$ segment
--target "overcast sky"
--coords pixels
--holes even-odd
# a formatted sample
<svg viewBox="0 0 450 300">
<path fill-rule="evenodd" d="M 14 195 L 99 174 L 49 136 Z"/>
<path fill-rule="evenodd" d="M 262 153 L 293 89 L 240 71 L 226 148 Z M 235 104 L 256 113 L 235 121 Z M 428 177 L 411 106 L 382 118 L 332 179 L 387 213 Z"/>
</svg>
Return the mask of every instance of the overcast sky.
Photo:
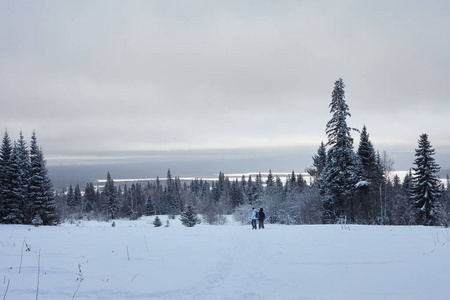
<svg viewBox="0 0 450 300">
<path fill-rule="evenodd" d="M 118 158 L 122 160 L 143 158 L 158 161 L 174 159 L 193 160 L 213 156 L 216 160 L 249 157 L 255 161 L 261 151 L 261 160 L 271 163 L 270 168 L 281 171 L 302 170 L 308 166 L 321 141 L 326 141 L 325 126 L 330 118 L 329 107 L 334 81 L 342 77 L 346 86 L 346 98 L 352 117 L 347 120 L 349 126 L 359 128 L 365 124 L 375 148 L 387 152 L 396 162 L 396 170 L 411 167 L 419 134 L 427 133 L 436 151 L 437 163 L 444 167 L 450 167 L 450 1 L 135 1 L 0 1 L 0 125 L 16 140 L 21 129 L 27 140 L 34 129 L 49 165 L 83 163 Z M 286 161 L 285 150 L 299 154 L 291 163 Z M 360 135 L 354 132 L 356 150 Z M 253 168 L 265 168 L 265 164 L 255 164 Z"/>
</svg>

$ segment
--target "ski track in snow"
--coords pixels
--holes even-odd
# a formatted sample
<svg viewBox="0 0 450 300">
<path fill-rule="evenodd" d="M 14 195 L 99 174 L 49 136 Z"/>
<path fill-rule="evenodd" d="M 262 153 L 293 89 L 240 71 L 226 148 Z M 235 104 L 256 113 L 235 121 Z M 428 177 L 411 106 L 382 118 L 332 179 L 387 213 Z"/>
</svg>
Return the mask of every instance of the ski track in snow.
<svg viewBox="0 0 450 300">
<path fill-rule="evenodd" d="M 435 227 L 367 226 L 314 225 L 300 226 L 267 225 L 263 230 L 252 230 L 250 225 L 229 224 L 224 226 L 198 225 L 192 228 L 183 227 L 178 220 L 170 220 L 170 227 L 155 228 L 152 224 L 153 217 L 146 217 L 136 221 L 116 220 L 116 228 L 105 222 L 81 222 L 77 224 L 64 224 L 54 227 L 36 227 L 20 225 L 0 225 L 0 296 L 5 295 L 8 279 L 10 283 L 5 300 L 35 299 L 38 273 L 37 263 L 40 250 L 39 299 L 51 300 L 72 299 L 79 283 L 79 264 L 83 278 L 74 299 L 250 299 L 439 299 L 450 299 L 448 287 L 448 271 L 450 267 L 450 236 L 448 229 Z M 24 239 L 27 246 L 23 249 L 21 273 L 18 273 Z"/>
</svg>

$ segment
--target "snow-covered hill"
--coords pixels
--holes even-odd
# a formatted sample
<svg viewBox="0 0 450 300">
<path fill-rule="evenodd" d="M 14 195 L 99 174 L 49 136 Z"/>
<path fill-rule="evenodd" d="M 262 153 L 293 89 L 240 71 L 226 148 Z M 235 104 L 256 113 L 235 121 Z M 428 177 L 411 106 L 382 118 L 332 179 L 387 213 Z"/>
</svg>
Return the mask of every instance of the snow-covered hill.
<svg viewBox="0 0 450 300">
<path fill-rule="evenodd" d="M 183 227 L 178 220 L 170 220 L 170 226 L 156 228 L 152 225 L 153 217 L 147 217 L 136 221 L 116 220 L 114 228 L 107 222 L 82 221 L 77 224 L 64 224 L 54 227 L 36 227 L 20 225 L 0 225 L 0 296 L 8 300 L 36 299 L 36 292 L 39 299 L 83 299 L 289 299 L 450 299 L 448 284 L 450 265 L 450 234 L 447 229 L 434 227 L 349 226 L 344 228 L 340 225 L 287 226 L 267 224 L 265 230 L 251 230 L 250 225 L 244 226 L 231 222 L 224 226 L 198 225 L 192 228 Z M 164 224 L 168 218 L 161 217 Z"/>
</svg>

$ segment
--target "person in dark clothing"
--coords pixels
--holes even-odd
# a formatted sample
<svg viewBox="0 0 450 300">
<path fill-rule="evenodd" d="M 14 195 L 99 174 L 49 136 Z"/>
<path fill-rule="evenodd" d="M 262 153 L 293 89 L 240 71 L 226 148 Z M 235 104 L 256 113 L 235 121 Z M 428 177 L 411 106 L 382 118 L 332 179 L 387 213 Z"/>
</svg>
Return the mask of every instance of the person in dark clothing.
<svg viewBox="0 0 450 300">
<path fill-rule="evenodd" d="M 260 207 L 259 214 L 259 229 L 264 229 L 264 226 L 265 214 L 262 207 L 261 209 Z"/>
</svg>

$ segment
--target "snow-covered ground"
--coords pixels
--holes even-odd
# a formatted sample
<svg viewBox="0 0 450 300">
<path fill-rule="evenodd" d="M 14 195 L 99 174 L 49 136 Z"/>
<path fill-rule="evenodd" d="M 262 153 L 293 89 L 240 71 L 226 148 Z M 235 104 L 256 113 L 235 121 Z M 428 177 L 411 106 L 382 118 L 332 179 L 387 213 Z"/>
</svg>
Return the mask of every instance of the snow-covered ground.
<svg viewBox="0 0 450 300">
<path fill-rule="evenodd" d="M 201 225 L 191 228 L 183 227 L 178 220 L 170 220 L 170 227 L 154 228 L 151 216 L 136 221 L 116 220 L 113 228 L 110 223 L 93 221 L 49 227 L 38 227 L 19 225 L 0 225 L 0 297 L 10 300 L 35 299 L 38 287 L 38 299 L 72 299 L 75 293 L 75 299 L 283 299 L 450 299 L 450 233 L 448 229 L 433 227 L 353 226 L 345 228 L 339 225 L 287 226 L 267 224 L 265 230 L 251 230 L 251 227 L 232 223 L 222 226 Z"/>
</svg>

